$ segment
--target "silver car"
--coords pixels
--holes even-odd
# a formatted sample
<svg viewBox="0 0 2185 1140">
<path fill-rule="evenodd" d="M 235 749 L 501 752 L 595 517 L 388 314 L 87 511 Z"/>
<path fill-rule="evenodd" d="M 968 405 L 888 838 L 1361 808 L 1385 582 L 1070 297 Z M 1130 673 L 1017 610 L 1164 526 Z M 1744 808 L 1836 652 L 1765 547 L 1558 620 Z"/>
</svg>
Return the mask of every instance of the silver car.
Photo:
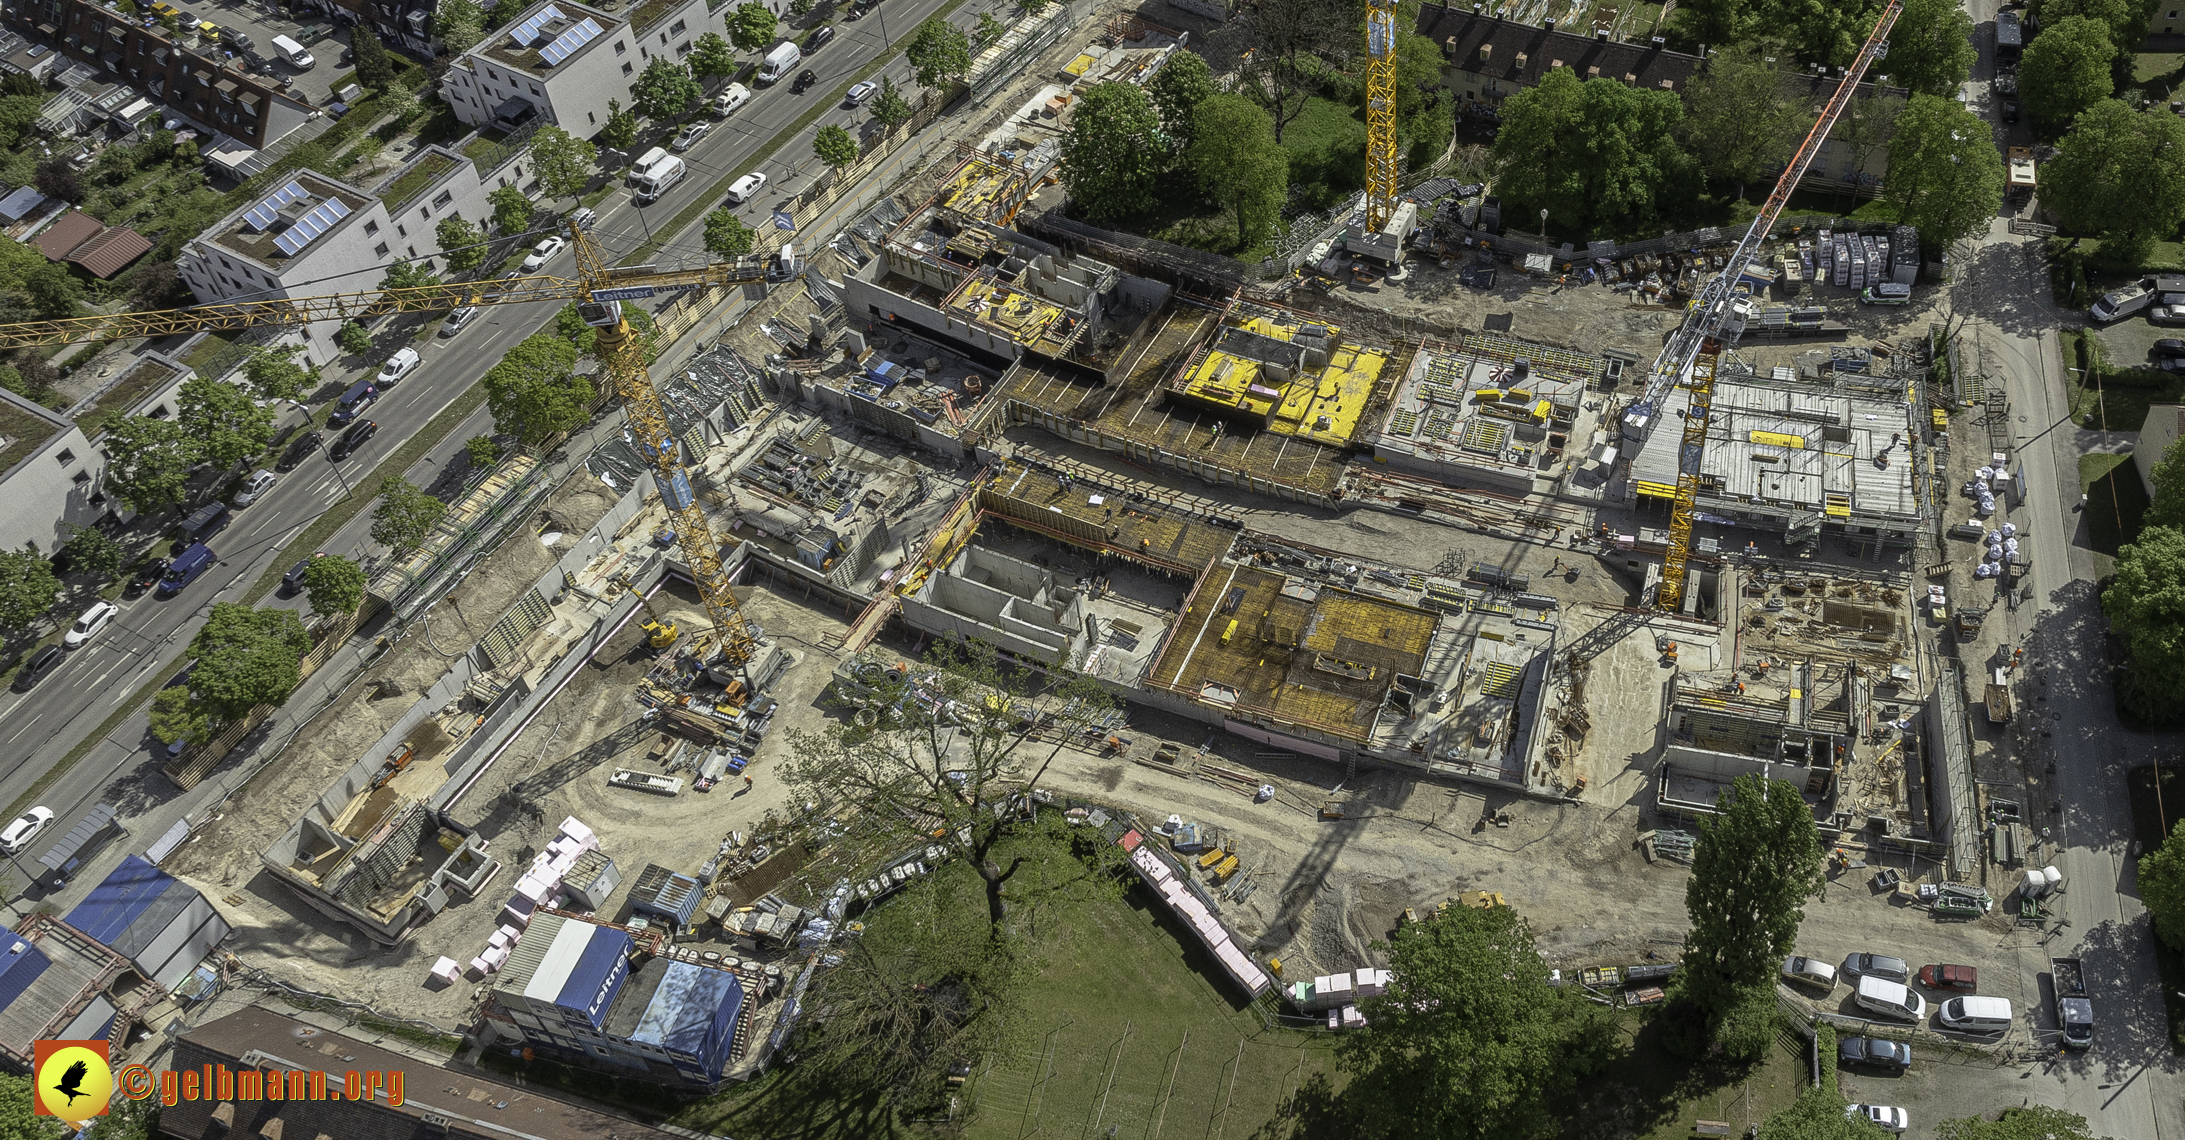
<svg viewBox="0 0 2185 1140">
<path fill-rule="evenodd" d="M 1833 990 L 1836 979 L 1836 968 L 1828 963 L 1802 956 L 1791 956 L 1784 960 L 1780 972 L 1782 979 L 1787 982 L 1814 986 L 1824 990 Z"/>
</svg>

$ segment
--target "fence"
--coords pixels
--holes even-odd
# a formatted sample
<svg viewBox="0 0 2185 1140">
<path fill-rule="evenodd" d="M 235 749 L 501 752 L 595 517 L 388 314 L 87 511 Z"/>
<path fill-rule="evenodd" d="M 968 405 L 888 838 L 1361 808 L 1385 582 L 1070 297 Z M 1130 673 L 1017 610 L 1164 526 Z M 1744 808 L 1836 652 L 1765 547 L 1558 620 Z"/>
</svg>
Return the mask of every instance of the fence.
<svg viewBox="0 0 2185 1140">
<path fill-rule="evenodd" d="M 549 495 L 553 487 L 542 484 L 542 469 L 527 455 L 512 456 L 469 482 L 463 497 L 456 499 L 448 517 L 415 556 L 374 576 L 372 592 L 394 610 L 399 620 L 406 621 L 441 593 L 433 587 L 467 572 L 490 548 L 495 547 L 514 526 L 529 516 L 529 508 Z M 471 502 L 496 477 L 509 479 L 491 500 L 479 503 Z M 516 470 L 521 464 L 532 464 L 518 474 Z"/>
</svg>

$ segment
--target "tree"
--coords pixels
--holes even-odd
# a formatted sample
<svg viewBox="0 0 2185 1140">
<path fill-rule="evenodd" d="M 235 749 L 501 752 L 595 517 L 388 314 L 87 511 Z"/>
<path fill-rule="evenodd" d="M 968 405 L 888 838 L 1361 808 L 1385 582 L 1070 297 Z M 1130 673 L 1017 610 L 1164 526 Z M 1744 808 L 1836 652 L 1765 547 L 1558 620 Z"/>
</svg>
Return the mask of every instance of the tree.
<svg viewBox="0 0 2185 1140">
<path fill-rule="evenodd" d="M 300 682 L 300 659 L 311 648 L 311 639 L 296 612 L 283 609 L 255 609 L 239 603 L 217 602 L 187 651 L 197 659 L 188 685 L 207 714 L 227 723 L 242 718 L 256 705 L 280 705 Z"/>
<path fill-rule="evenodd" d="M 384 91 L 393 81 L 394 67 L 383 46 L 370 25 L 361 23 L 350 28 L 350 42 L 355 60 L 356 76 L 359 83 L 375 91 Z"/>
<path fill-rule="evenodd" d="M 730 43 L 718 34 L 708 31 L 699 36 L 687 61 L 694 76 L 705 78 L 724 78 L 735 73 L 739 66 Z"/>
<path fill-rule="evenodd" d="M 1757 1140 L 1888 1140 L 1890 1134 L 1869 1120 L 1847 1115 L 1845 1098 L 1836 1091 L 1833 1080 L 1821 1086 L 1804 1089 L 1792 1105 L 1773 1114 L 1761 1127 Z"/>
<path fill-rule="evenodd" d="M 1357 7 L 1318 0 L 1261 0 L 1244 23 L 1251 44 L 1252 60 L 1245 70 L 1245 79 L 1270 109 L 1277 141 L 1281 141 L 1287 124 L 1303 111 L 1307 98 L 1319 90 L 1327 79 L 1321 63 L 1341 61 L 1361 41 Z"/>
<path fill-rule="evenodd" d="M 131 510 L 145 512 L 179 507 L 184 500 L 189 472 L 200 457 L 194 440 L 178 422 L 131 415 L 112 422 L 107 430 L 102 447 L 110 457 L 103 486 Z"/>
<path fill-rule="evenodd" d="M 605 145 L 618 150 L 628 149 L 637 139 L 639 126 L 636 116 L 631 112 L 622 108 L 618 100 L 610 98 L 609 105 L 610 116 L 599 137 Z"/>
<path fill-rule="evenodd" d="M 1872 69 L 1887 74 L 1894 84 L 1916 93 L 1953 99 L 1969 75 L 1977 54 L 1972 42 L 1975 27 L 1970 16 L 1952 0 L 1906 0 L 1889 37 L 1889 55 Z"/>
<path fill-rule="evenodd" d="M 473 468 L 483 470 L 493 467 L 499 456 L 499 449 L 492 437 L 484 435 L 470 437 L 465 443 L 466 458 Z"/>
<path fill-rule="evenodd" d="M 1936 1140 L 2097 1140 L 2083 1116 L 2060 1109 L 2046 1106 L 2022 1106 L 2005 1108 L 1998 1119 L 1993 1121 L 1978 1117 L 1942 1120 L 1936 1124 Z"/>
<path fill-rule="evenodd" d="M 398 83 L 386 89 L 378 99 L 379 108 L 389 119 L 391 123 L 398 126 L 407 124 L 421 108 L 420 100 L 414 91 Z"/>
<path fill-rule="evenodd" d="M 1863 172 L 1869 159 L 1876 150 L 1888 144 L 1894 136 L 1896 122 L 1906 106 L 1906 100 L 1899 95 L 1877 93 L 1855 94 L 1847 102 L 1831 141 L 1840 143 L 1848 153 L 1847 163 L 1854 181 L 1864 180 Z"/>
<path fill-rule="evenodd" d="M 243 389 L 222 381 L 196 377 L 185 382 L 180 390 L 177 425 L 189 434 L 198 459 L 212 464 L 217 471 L 227 472 L 264 451 L 273 436 L 274 410 L 257 405 Z"/>
<path fill-rule="evenodd" d="M 203 739 L 210 725 L 209 718 L 186 684 L 163 688 L 155 697 L 148 713 L 148 730 L 162 744 L 173 744 L 177 741 Z"/>
<path fill-rule="evenodd" d="M 1683 30 L 1698 44 L 1716 45 L 1748 42 L 1757 37 L 1761 22 L 1753 0 L 1685 0 L 1677 9 Z"/>
<path fill-rule="evenodd" d="M 449 269 L 454 272 L 468 272 L 484 264 L 490 248 L 484 231 L 478 226 L 462 218 L 459 214 L 451 213 L 442 216 L 435 229 L 435 236 Z"/>
<path fill-rule="evenodd" d="M 373 541 L 387 548 L 399 558 L 420 546 L 447 511 L 446 503 L 403 479 L 395 477 L 381 488 L 379 505 L 375 508 L 370 533 Z"/>
<path fill-rule="evenodd" d="M 702 97 L 703 91 L 686 66 L 661 56 L 655 56 L 639 75 L 631 90 L 638 111 L 651 119 L 664 120 L 679 116 L 694 102 Z"/>
<path fill-rule="evenodd" d="M 496 432 L 532 444 L 583 424 L 589 417 L 588 405 L 597 393 L 590 379 L 572 372 L 580 351 L 568 338 L 540 333 L 525 339 L 482 377 Z"/>
<path fill-rule="evenodd" d="M 883 76 L 880 89 L 875 96 L 869 110 L 871 117 L 882 125 L 884 130 L 891 131 L 909 121 L 916 112 L 895 86 L 891 77 Z"/>
<path fill-rule="evenodd" d="M 389 265 L 378 286 L 382 289 L 421 288 L 440 284 L 440 279 L 428 258 L 415 261 L 397 261 Z M 408 297 L 399 302 L 398 308 L 404 312 L 426 311 L 439 307 L 444 303 L 441 299 L 430 297 Z"/>
<path fill-rule="evenodd" d="M 1506 218 L 1517 217 L 1543 207 L 1567 229 L 1587 233 L 1630 231 L 1652 223 L 1669 203 L 1688 199 L 1698 192 L 1696 165 L 1673 141 L 1682 117 L 1681 103 L 1673 93 L 1627 87 L 1620 83 L 1586 83 L 1565 67 L 1549 71 L 1537 86 L 1514 94 L 1502 105 L 1503 123 L 1491 149 L 1501 168 L 1500 188 Z"/>
<path fill-rule="evenodd" d="M 1250 249 L 1276 224 L 1288 188 L 1288 155 L 1274 139 L 1270 116 L 1250 99 L 1234 94 L 1214 94 L 1198 104 L 1192 136 L 1196 139 L 1187 153 L 1187 162 L 1209 195 L 1229 208 L 1237 218 L 1238 250 Z"/>
<path fill-rule="evenodd" d="M 313 612 L 323 617 L 345 616 L 354 613 L 364 597 L 368 580 L 362 568 L 353 560 L 336 555 L 319 555 L 307 562 L 302 582 L 308 591 Z"/>
<path fill-rule="evenodd" d="M 1736 184 L 1740 201 L 1745 199 L 1748 184 L 1780 169 L 1790 155 L 1796 134 L 1804 125 L 1784 95 L 1784 76 L 1759 48 L 1739 45 L 1719 50 L 1709 58 L 1706 68 L 1688 87 L 1685 100 L 1684 135 L 1707 175 Z"/>
<path fill-rule="evenodd" d="M 32 306 L 40 315 L 50 318 L 63 318 L 75 315 L 82 296 L 81 284 L 62 262 L 48 262 L 30 269 L 19 281 L 20 289 Z"/>
<path fill-rule="evenodd" d="M 528 229 L 535 211 L 535 205 L 521 189 L 511 185 L 496 188 L 487 195 L 487 202 L 493 209 L 492 219 L 497 231 L 504 235 L 522 234 Z"/>
<path fill-rule="evenodd" d="M 0 551 L 0 626 L 13 631 L 26 631 L 34 621 L 53 608 L 60 590 L 60 584 L 47 557 L 38 552 L 34 544 L 27 543 L 21 551 Z"/>
<path fill-rule="evenodd" d="M 737 49 L 748 52 L 762 51 L 773 43 L 778 21 L 774 13 L 764 4 L 748 0 L 734 8 L 727 21 L 729 39 Z"/>
<path fill-rule="evenodd" d="M 737 216 L 731 207 L 721 206 L 710 212 L 705 219 L 704 247 L 708 252 L 724 257 L 738 257 L 750 253 L 756 240 L 756 233 Z"/>
<path fill-rule="evenodd" d="M 555 335 L 574 347 L 579 356 L 592 355 L 597 331 L 585 322 L 574 303 L 570 303 L 557 313 L 555 320 Z M 622 315 L 632 335 L 646 345 L 648 363 L 658 358 L 662 344 L 659 333 L 650 313 L 639 307 L 623 306 Z"/>
<path fill-rule="evenodd" d="M 58 1140 L 74 1135 L 54 1118 L 42 1118 L 33 1115 L 34 1094 L 30 1078 L 7 1074 L 0 1076 L 0 1140 Z"/>
<path fill-rule="evenodd" d="M 2120 87 L 2134 81 L 2134 54 L 2146 39 L 2154 4 L 2138 0 L 2043 0 L 2031 6 L 2042 28 L 2046 29 L 2069 17 L 2084 17 L 2102 25 L 2108 30 L 2115 53 L 2111 61 L 2113 79 Z"/>
<path fill-rule="evenodd" d="M 2129 662 L 2119 679 L 2119 699 L 2129 710 L 2149 719 L 2168 720 L 2185 700 L 2185 532 L 2166 526 L 2145 526 L 2136 542 L 2120 547 L 2112 581 L 2101 595 L 2102 609 L 2127 652 Z"/>
<path fill-rule="evenodd" d="M 799 799 L 828 804 L 846 801 L 882 833 L 876 840 L 938 844 L 966 862 L 984 881 L 990 942 L 1004 941 L 1007 910 L 1002 889 L 1026 861 L 1022 854 L 1004 861 L 997 847 L 1013 826 L 1009 800 L 1039 782 L 1067 739 L 1114 706 L 1112 699 L 1090 677 L 1044 678 L 1002 661 L 990 646 L 936 642 L 919 667 L 892 678 L 875 664 L 861 683 L 860 699 L 881 718 L 870 732 L 850 722 L 821 731 L 793 730 L 784 776 Z M 1062 730 L 1048 744 L 1035 743 L 1034 728 L 1050 716 Z"/>
<path fill-rule="evenodd" d="M 347 322 L 337 331 L 335 339 L 338 347 L 349 354 L 362 356 L 370 352 L 373 346 L 371 334 L 359 324 L 354 322 Z"/>
<path fill-rule="evenodd" d="M 2142 519 L 2143 526 L 2159 526 L 2185 532 L 2185 449 L 2173 441 L 2165 450 L 2152 469 L 2148 480 L 2152 488 L 2151 502 Z"/>
<path fill-rule="evenodd" d="M 1191 50 L 1177 50 L 1171 54 L 1167 62 L 1145 85 L 1146 93 L 1159 114 L 1162 129 L 1177 154 L 1189 152 L 1194 135 L 1195 117 L 1201 104 L 1216 92 L 1212 74 L 1203 57 Z"/>
<path fill-rule="evenodd" d="M 51 398 L 61 377 L 46 358 L 31 350 L 20 350 L 8 364 L 0 367 L 0 385 L 41 404 Z"/>
<path fill-rule="evenodd" d="M 1404 1140 L 1446 1137 L 1498 1140 L 1542 1135 L 1549 1131 L 1552 1103 L 1607 1061 L 1617 1034 L 1611 1016 L 1571 987 L 1550 987 L 1529 926 L 1508 906 L 1484 908 L 1452 906 L 1425 921 L 1402 926 L 1387 949 L 1394 977 L 1385 994 L 1360 1001 L 1370 1028 L 1345 1035 L 1337 1044 L 1337 1062 L 1353 1079 L 1343 1094 L 1361 1134 Z"/>
<path fill-rule="evenodd" d="M 311 377 L 311 373 L 294 359 L 299 347 L 262 345 L 251 349 L 244 366 L 245 379 L 259 399 L 271 401 L 296 399 L 304 390 Z"/>
<path fill-rule="evenodd" d="M 1006 34 L 1007 28 L 989 12 L 981 12 L 973 36 L 977 49 L 982 51 L 997 42 Z"/>
<path fill-rule="evenodd" d="M 2118 100 L 2102 100 L 2081 114 L 2061 141 L 2058 155 L 2041 169 L 2041 200 L 2071 232 L 2101 236 L 2105 259 L 2131 263 L 2153 241 L 2171 236 L 2185 217 L 2185 125 L 2176 116 L 2140 113 Z"/>
<path fill-rule="evenodd" d="M 853 163 L 858 160 L 860 148 L 857 140 L 846 130 L 839 125 L 829 124 L 822 127 L 816 133 L 813 146 L 815 155 L 832 167 L 839 168 Z"/>
<path fill-rule="evenodd" d="M 434 18 L 434 32 L 452 54 L 461 55 L 484 38 L 485 14 L 481 6 L 473 0 L 440 0 Z"/>
<path fill-rule="evenodd" d="M 1152 208 L 1165 156 L 1159 137 L 1160 122 L 1143 88 L 1128 83 L 1103 83 L 1090 87 L 1065 133 L 1062 146 L 1063 183 L 1088 217 L 1098 222 L 1131 218 Z"/>
<path fill-rule="evenodd" d="M 573 197 L 581 192 L 589 180 L 591 167 L 597 158 L 597 148 L 590 143 L 575 137 L 556 126 L 548 125 L 539 128 L 533 135 L 530 145 L 532 168 L 539 181 L 544 197 L 550 199 Z"/>
<path fill-rule="evenodd" d="M 71 202 L 80 202 L 84 196 L 80 178 L 65 158 L 54 158 L 41 163 L 35 171 L 33 184 L 41 194 Z"/>
<path fill-rule="evenodd" d="M 927 19 L 918 26 L 904 52 L 920 85 L 930 90 L 942 88 L 967 73 L 971 62 L 969 43 L 965 33 L 938 15 Z"/>
<path fill-rule="evenodd" d="M 790 16 L 794 18 L 801 18 L 809 14 L 815 6 L 815 0 L 790 0 L 789 9 Z"/>
<path fill-rule="evenodd" d="M 61 527 L 67 536 L 60 552 L 66 556 L 71 571 L 84 574 L 101 582 L 112 581 L 130 561 L 129 551 L 105 532 L 95 527 L 83 527 L 64 522 Z"/>
<path fill-rule="evenodd" d="M 1745 993 L 1769 985 L 1796 935 L 1805 900 L 1824 887 L 1822 850 L 1812 815 L 1795 785 L 1750 774 L 1737 778 L 1718 806 L 1719 814 L 1701 819 L 1686 900 L 1692 927 L 1687 934 L 1679 988 L 1707 1013 L 1716 1029 Z"/>
<path fill-rule="evenodd" d="M 2003 163 L 1984 120 L 1954 100 L 1924 94 L 1911 97 L 1890 142 L 1889 174 L 1884 186 L 1886 199 L 1898 207 L 1900 222 L 1917 226 L 1923 243 L 1938 250 L 1962 238 L 1986 231 L 2001 204 L 2004 185 Z"/>
<path fill-rule="evenodd" d="M 176 263 L 171 260 L 156 260 L 142 263 L 126 275 L 128 294 L 126 302 L 131 309 L 137 311 L 177 307 L 187 303 L 190 296 L 186 287 L 182 285 Z"/>
<path fill-rule="evenodd" d="M 2059 131 L 2090 106 L 2111 96 L 2116 88 L 2110 67 L 2116 53 L 2106 25 L 2074 15 L 2044 29 L 2024 50 L 2020 71 L 2020 91 L 2023 105 L 2037 126 L 2049 132 Z"/>
</svg>

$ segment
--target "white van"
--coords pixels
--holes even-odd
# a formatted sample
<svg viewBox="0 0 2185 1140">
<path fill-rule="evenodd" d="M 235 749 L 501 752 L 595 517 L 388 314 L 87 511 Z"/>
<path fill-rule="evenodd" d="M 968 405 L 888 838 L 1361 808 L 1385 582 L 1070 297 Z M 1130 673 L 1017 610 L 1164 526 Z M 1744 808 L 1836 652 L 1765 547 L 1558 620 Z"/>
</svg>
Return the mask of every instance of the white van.
<svg viewBox="0 0 2185 1140">
<path fill-rule="evenodd" d="M 769 85 L 779 81 L 801 62 L 803 52 L 795 42 L 783 42 L 770 51 L 764 58 L 755 80 L 762 85 Z"/>
<path fill-rule="evenodd" d="M 1872 1012 L 1888 1017 L 1918 1022 L 1926 1016 L 1926 1003 L 1924 997 L 1901 983 L 1865 975 L 1859 979 L 1856 995 L 1858 1005 Z"/>
<path fill-rule="evenodd" d="M 740 83 L 734 83 L 715 98 L 712 105 L 713 114 L 726 117 L 750 99 L 752 94 L 749 88 Z"/>
<path fill-rule="evenodd" d="M 636 181 L 634 201 L 641 205 L 655 201 L 670 187 L 680 181 L 687 171 L 687 164 L 680 158 L 671 156 L 649 167 Z"/>
<path fill-rule="evenodd" d="M 1953 998 L 1941 1004 L 1938 1017 L 1943 1026 L 1960 1031 L 1982 1034 L 2000 1033 L 2009 1029 L 2013 1020 L 2013 1010 L 2008 998 L 1972 995 Z"/>
<path fill-rule="evenodd" d="M 270 42 L 272 48 L 284 61 L 301 70 L 309 70 L 315 66 L 315 59 L 300 43 L 284 35 L 274 35 Z"/>
<path fill-rule="evenodd" d="M 626 180 L 627 184 L 634 187 L 643 179 L 654 165 L 668 157 L 667 148 L 657 146 L 645 152 L 632 164 Z"/>
</svg>

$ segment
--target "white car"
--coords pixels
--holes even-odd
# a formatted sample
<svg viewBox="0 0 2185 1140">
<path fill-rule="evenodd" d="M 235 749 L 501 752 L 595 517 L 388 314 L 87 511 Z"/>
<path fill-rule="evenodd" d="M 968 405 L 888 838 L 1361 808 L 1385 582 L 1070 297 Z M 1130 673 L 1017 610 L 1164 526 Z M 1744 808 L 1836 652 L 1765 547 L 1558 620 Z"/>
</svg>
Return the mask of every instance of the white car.
<svg viewBox="0 0 2185 1140">
<path fill-rule="evenodd" d="M 30 809 L 0 832 L 0 851 L 10 855 L 18 854 L 54 820 L 56 814 L 46 807 L 38 806 Z"/>
<path fill-rule="evenodd" d="M 565 247 L 567 239 L 557 236 L 545 238 L 535 246 L 531 254 L 526 257 L 522 263 L 522 268 L 527 271 L 537 271 L 554 255 Z"/>
<path fill-rule="evenodd" d="M 418 367 L 421 363 L 421 357 L 415 348 L 405 347 L 396 352 L 385 361 L 377 377 L 376 384 L 382 388 L 389 387 Z"/>
<path fill-rule="evenodd" d="M 703 138 L 710 130 L 712 123 L 701 121 L 688 124 L 671 144 L 671 149 L 680 152 L 688 149 Z"/>
<path fill-rule="evenodd" d="M 868 80 L 859 82 L 851 87 L 846 94 L 844 103 L 848 106 L 856 106 L 861 105 L 874 97 L 880 89 L 880 83 Z"/>
<path fill-rule="evenodd" d="M 1874 1124 L 1888 1131 L 1899 1134 L 1905 1133 L 1909 1128 L 1907 1111 L 1901 1107 L 1860 1104 L 1847 1105 L 1846 1116 L 1851 1119 L 1863 1116 Z"/>
<path fill-rule="evenodd" d="M 247 478 L 231 504 L 236 509 L 247 507 L 265 494 L 277 480 L 277 476 L 271 471 L 260 469 Z"/>
<path fill-rule="evenodd" d="M 741 177 L 729 188 L 727 199 L 730 204 L 740 205 L 750 200 L 763 188 L 767 181 L 766 174 L 754 172 Z"/>
<path fill-rule="evenodd" d="M 114 603 L 101 601 L 94 604 L 84 612 L 64 636 L 63 644 L 66 649 L 80 648 L 105 627 L 120 610 Z"/>
</svg>

